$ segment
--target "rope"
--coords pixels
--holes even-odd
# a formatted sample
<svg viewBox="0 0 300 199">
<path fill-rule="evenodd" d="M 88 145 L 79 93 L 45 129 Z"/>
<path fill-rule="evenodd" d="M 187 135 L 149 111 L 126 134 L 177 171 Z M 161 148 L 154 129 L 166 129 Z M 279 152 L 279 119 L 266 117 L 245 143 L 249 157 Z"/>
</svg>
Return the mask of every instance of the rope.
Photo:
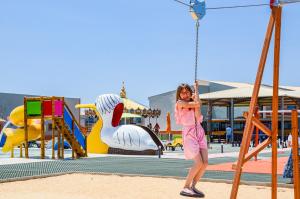
<svg viewBox="0 0 300 199">
<path fill-rule="evenodd" d="M 199 20 L 197 20 L 196 23 L 196 33 L 195 48 L 196 46 L 195 55 L 195 75 L 194 80 L 195 78 L 195 84 L 197 80 L 198 61 L 198 53 L 199 37 Z M 196 136 L 198 136 L 197 124 L 197 120 L 195 112 L 197 110 L 194 110 L 195 122 L 195 128 Z M 195 92 L 196 94 L 196 89 Z"/>
<path fill-rule="evenodd" d="M 199 20 L 197 20 L 196 23 L 196 41 L 195 41 L 196 43 L 195 48 L 196 46 L 195 55 L 195 72 L 194 70 L 195 77 L 194 75 L 195 82 L 197 81 L 197 77 L 198 63 L 198 48 L 199 38 L 198 40 L 199 36 Z"/>
<path fill-rule="evenodd" d="M 242 8 L 257 7 L 266 6 L 270 6 L 270 3 L 263 3 L 261 4 L 254 4 L 238 5 L 229 6 L 213 7 L 208 7 L 205 9 L 210 10 L 216 10 L 229 9 Z M 280 2 L 280 5 L 292 4 L 296 3 L 300 3 L 300 0 L 288 0 Z M 173 0 L 181 4 L 186 6 L 190 7 L 192 6 L 179 0 Z"/>
<path fill-rule="evenodd" d="M 244 5 L 228 6 L 217 7 L 213 7 L 205 8 L 208 10 L 214 10 L 229 9 L 242 8 L 257 7 L 266 6 L 270 6 L 270 4 L 254 4 L 250 5 Z"/>
</svg>

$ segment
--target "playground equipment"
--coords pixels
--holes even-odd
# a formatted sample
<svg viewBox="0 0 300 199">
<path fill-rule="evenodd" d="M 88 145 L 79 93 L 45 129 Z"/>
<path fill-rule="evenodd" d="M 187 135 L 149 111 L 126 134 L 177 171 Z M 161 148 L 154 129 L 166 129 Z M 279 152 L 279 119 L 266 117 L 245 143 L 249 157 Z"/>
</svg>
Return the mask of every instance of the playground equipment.
<svg viewBox="0 0 300 199">
<path fill-rule="evenodd" d="M 40 139 L 41 143 L 41 158 L 45 159 L 45 120 L 52 120 L 52 158 L 55 159 L 55 153 L 54 146 L 56 137 L 63 142 L 58 141 L 57 158 L 64 158 L 64 147 L 59 143 L 64 143 L 65 138 L 72 147 L 72 157 L 83 157 L 87 155 L 86 145 L 86 137 L 83 133 L 82 129 L 80 125 L 65 102 L 63 97 L 29 97 L 31 98 L 24 97 L 24 106 L 19 106 L 12 111 L 9 118 L 10 120 L 4 127 L 1 133 L 0 143 L 3 145 L 3 152 L 7 152 L 16 146 L 20 146 L 21 151 L 20 156 L 22 156 L 22 145 L 25 144 L 25 157 L 29 158 L 28 142 L 35 140 Z M 10 124 L 14 124 L 16 128 L 9 128 Z M 54 133 L 57 132 L 57 135 Z"/>
<path fill-rule="evenodd" d="M 273 199 L 277 198 L 277 147 L 278 125 L 278 106 L 279 72 L 280 48 L 281 27 L 281 23 L 282 7 L 279 1 L 271 0 L 270 4 L 271 12 L 270 18 L 262 52 L 258 69 L 255 83 L 249 108 L 248 112 L 244 116 L 246 117 L 246 121 L 245 128 L 243 134 L 243 138 L 240 151 L 238 160 L 236 165 L 232 166 L 236 170 L 231 192 L 231 199 L 235 199 L 237 196 L 242 169 L 243 165 L 249 160 L 270 144 L 272 145 L 272 197 Z M 270 129 L 261 122 L 255 115 L 255 109 L 257 105 L 257 101 L 267 56 L 272 35 L 274 28 L 275 25 L 274 65 L 273 70 L 273 87 L 272 110 L 272 129 Z M 255 147 L 254 149 L 248 152 L 251 139 L 254 127 L 259 129 L 266 134 L 269 138 Z M 299 195 L 295 194 L 295 198 L 299 199 Z M 298 149 L 295 148 L 294 153 L 297 153 Z M 296 173 L 299 173 L 295 166 Z M 295 192 L 297 191 L 295 188 Z"/>
<path fill-rule="evenodd" d="M 14 146 L 20 146 L 25 141 L 24 138 L 24 129 L 21 127 L 24 127 L 24 106 L 19 106 L 14 109 L 11 113 L 9 117 L 10 122 L 7 122 L 2 131 L 1 136 L 1 140 L 2 151 L 5 153 L 10 151 L 13 150 Z M 30 141 L 39 139 L 41 135 L 40 121 L 36 119 L 32 119 L 28 120 L 28 140 Z M 13 125 L 19 128 L 12 128 L 12 124 Z"/>
<path fill-rule="evenodd" d="M 141 154 L 151 151 L 153 155 L 157 152 L 159 145 L 163 149 L 163 145 L 156 135 L 149 129 L 147 127 L 135 125 L 124 125 L 118 126 L 122 115 L 124 106 L 120 97 L 116 95 L 112 94 L 105 94 L 99 96 L 96 101 L 96 104 L 84 104 L 76 105 L 76 108 L 89 108 L 95 111 L 99 119 L 92 128 L 91 132 L 88 137 L 88 152 L 93 153 L 112 153 Z"/>
<path fill-rule="evenodd" d="M 300 2 L 299 0 L 270 0 L 269 4 L 244 5 L 240 6 L 219 7 L 213 8 L 205 8 L 205 6 L 195 6 L 200 3 L 196 0 L 190 0 L 190 5 L 178 0 L 174 0 L 189 7 L 192 13 L 192 15 L 197 21 L 196 24 L 201 19 L 201 12 L 206 13 L 202 10 L 215 9 L 213 10 L 222 9 L 227 9 L 249 7 L 266 6 L 266 5 L 270 6 L 272 12 L 271 13 L 268 27 L 260 60 L 254 87 L 248 112 L 244 115 L 246 118 L 246 123 L 243 134 L 243 138 L 237 164 L 232 166 L 236 170 L 231 192 L 231 199 L 235 199 L 237 196 L 243 165 L 249 160 L 270 144 L 272 144 L 272 197 L 273 199 L 277 198 L 277 146 L 278 124 L 278 107 L 279 71 L 280 49 L 281 27 L 282 6 L 285 4 L 298 3 Z M 257 101 L 267 56 L 272 35 L 274 28 L 275 30 L 274 60 L 273 77 L 273 88 L 272 111 L 272 129 L 270 129 L 261 122 L 257 114 Z M 255 127 L 265 133 L 269 138 L 255 147 L 252 151 L 248 152 L 253 131 Z M 299 173 L 298 166 L 294 161 L 295 167 L 294 172 L 298 182 L 295 183 L 295 198 L 300 199 L 299 190 Z M 196 25 L 197 29 L 196 46 L 195 80 L 197 76 L 197 57 L 198 35 L 198 26 Z M 298 159 L 298 146 L 293 145 L 294 149 L 293 151 L 294 157 Z M 293 139 L 297 139 L 298 135 L 298 127 L 296 132 Z"/>
</svg>

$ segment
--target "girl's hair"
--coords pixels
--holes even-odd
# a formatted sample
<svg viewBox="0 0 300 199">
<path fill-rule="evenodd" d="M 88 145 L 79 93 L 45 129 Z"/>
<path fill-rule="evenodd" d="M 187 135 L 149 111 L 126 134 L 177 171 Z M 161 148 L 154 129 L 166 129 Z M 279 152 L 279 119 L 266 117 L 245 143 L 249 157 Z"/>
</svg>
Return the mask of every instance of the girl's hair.
<svg viewBox="0 0 300 199">
<path fill-rule="evenodd" d="M 188 90 L 190 92 L 191 96 L 193 92 L 191 88 L 188 84 L 182 83 L 184 84 L 180 84 L 177 89 L 176 94 L 176 102 L 181 99 L 180 96 L 181 91 L 184 89 Z"/>
</svg>

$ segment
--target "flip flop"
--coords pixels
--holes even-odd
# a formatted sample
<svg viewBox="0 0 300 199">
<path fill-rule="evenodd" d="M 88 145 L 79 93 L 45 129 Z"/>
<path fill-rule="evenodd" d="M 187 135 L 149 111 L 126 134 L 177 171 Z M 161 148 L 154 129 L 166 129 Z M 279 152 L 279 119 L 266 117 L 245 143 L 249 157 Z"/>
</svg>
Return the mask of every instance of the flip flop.
<svg viewBox="0 0 300 199">
<path fill-rule="evenodd" d="M 193 191 L 193 190 L 186 188 L 184 188 L 180 193 L 180 195 L 184 196 L 189 197 L 201 198 L 201 196 Z"/>
</svg>

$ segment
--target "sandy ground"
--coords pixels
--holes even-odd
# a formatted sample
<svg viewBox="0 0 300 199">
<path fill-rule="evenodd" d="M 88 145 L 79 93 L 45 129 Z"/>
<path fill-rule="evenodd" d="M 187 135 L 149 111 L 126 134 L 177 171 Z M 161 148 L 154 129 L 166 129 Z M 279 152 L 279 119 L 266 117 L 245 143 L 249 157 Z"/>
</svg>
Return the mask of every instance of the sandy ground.
<svg viewBox="0 0 300 199">
<path fill-rule="evenodd" d="M 30 180 L 5 183 L 0 184 L 0 198 L 3 199 L 167 199 L 188 198 L 178 195 L 181 189 L 184 181 L 170 178 L 138 177 L 124 177 L 113 175 L 101 175 L 79 174 L 70 174 L 61 176 Z M 212 199 L 229 198 L 231 189 L 231 185 L 222 183 L 200 182 L 198 188 L 202 190 L 206 194 L 205 198 Z M 247 199 L 260 199 L 270 198 L 270 188 L 266 187 L 252 186 L 247 186 L 241 185 L 239 191 L 238 198 Z M 293 189 L 278 188 L 278 198 L 286 199 L 289 198 L 293 198 Z"/>
</svg>

